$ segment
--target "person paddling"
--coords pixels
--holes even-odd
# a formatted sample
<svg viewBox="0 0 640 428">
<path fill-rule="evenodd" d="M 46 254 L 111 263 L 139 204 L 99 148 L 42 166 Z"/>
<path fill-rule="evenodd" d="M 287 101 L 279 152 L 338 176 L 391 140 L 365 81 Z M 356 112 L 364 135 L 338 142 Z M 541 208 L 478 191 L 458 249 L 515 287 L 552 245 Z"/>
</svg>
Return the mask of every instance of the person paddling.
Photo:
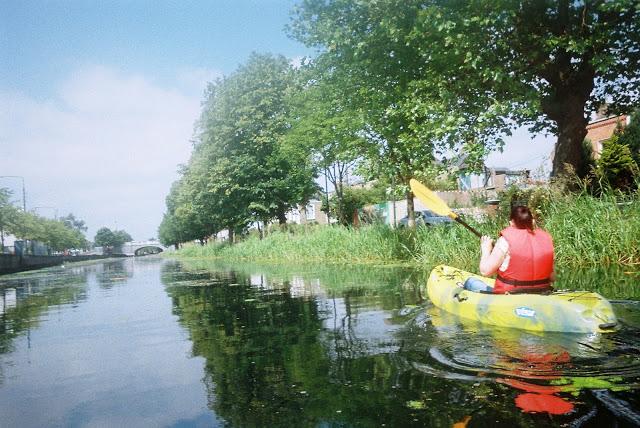
<svg viewBox="0 0 640 428">
<path fill-rule="evenodd" d="M 554 266 L 554 248 L 552 238 L 549 233 L 536 226 L 530 209 L 525 206 L 519 205 L 512 208 L 510 216 L 510 225 L 501 231 L 500 235 L 494 247 L 492 239 L 488 236 L 481 236 L 481 257 L 479 265 L 480 273 L 484 276 L 489 276 L 497 273 L 497 278 L 493 288 L 483 282 L 475 280 L 465 282 L 464 287 L 472 291 L 491 292 L 495 294 L 530 292 L 543 292 L 551 290 L 551 284 L 555 279 Z"/>
</svg>

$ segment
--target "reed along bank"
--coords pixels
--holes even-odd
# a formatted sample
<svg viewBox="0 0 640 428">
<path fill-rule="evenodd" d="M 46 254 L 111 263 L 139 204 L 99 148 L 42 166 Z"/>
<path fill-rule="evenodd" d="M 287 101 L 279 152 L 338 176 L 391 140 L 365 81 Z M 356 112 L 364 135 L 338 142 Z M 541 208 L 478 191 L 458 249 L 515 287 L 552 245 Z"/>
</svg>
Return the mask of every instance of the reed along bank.
<svg viewBox="0 0 640 428">
<path fill-rule="evenodd" d="M 232 245 L 212 242 L 207 245 L 187 245 L 174 254 L 180 257 L 197 258 L 219 258 L 229 260 L 246 260 L 285 263 L 289 262 L 300 263 L 362 263 L 427 265 L 446 264 L 474 270 L 479 260 L 479 242 L 477 237 L 455 223 L 445 225 L 431 226 L 419 226 L 415 229 L 392 228 L 385 225 L 367 225 L 357 228 L 338 226 L 297 226 L 285 231 L 271 232 L 262 239 L 250 234 L 244 239 Z M 578 196 L 564 197 L 547 201 L 538 210 L 538 223 L 553 235 L 556 254 L 556 269 L 618 265 L 628 266 L 640 265 L 640 200 L 636 195 L 621 200 L 612 196 L 595 197 L 583 194 Z M 508 223 L 505 215 L 485 216 L 479 220 L 469 218 L 465 219 L 483 234 L 497 237 L 499 232 Z"/>
</svg>

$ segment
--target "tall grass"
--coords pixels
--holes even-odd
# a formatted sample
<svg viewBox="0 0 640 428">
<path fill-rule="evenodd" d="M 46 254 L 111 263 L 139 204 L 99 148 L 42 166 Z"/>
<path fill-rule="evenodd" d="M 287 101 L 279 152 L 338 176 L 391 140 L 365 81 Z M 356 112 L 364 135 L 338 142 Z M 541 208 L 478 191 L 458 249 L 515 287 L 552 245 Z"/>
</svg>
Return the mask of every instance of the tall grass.
<svg viewBox="0 0 640 428">
<path fill-rule="evenodd" d="M 193 245 L 178 251 L 179 255 L 189 257 L 219 257 L 232 260 L 266 260 L 287 262 L 306 261 L 326 261 L 351 263 L 358 262 L 390 263 L 410 260 L 412 251 L 410 232 L 395 230 L 385 226 L 378 225 L 355 229 L 339 226 L 328 227 L 316 226 L 297 233 L 281 232 L 273 232 L 262 240 L 254 236 L 234 245 L 215 244 L 204 246 Z"/>
<path fill-rule="evenodd" d="M 472 234 L 464 228 L 456 224 L 434 227 L 421 227 L 416 229 L 415 251 L 413 254 L 414 261 L 422 265 L 433 266 L 440 264 L 446 264 L 469 270 L 479 263 L 479 240 Z M 495 235 L 495 231 L 483 224 L 473 224 L 482 234 Z"/>
<path fill-rule="evenodd" d="M 211 244 L 203 247 L 195 245 L 179 250 L 178 255 L 187 257 L 286 262 L 381 263 L 406 263 L 432 266 L 442 263 L 468 269 L 476 268 L 479 258 L 479 241 L 475 236 L 460 226 L 454 224 L 432 227 L 420 227 L 415 230 L 395 229 L 380 225 L 352 229 L 338 226 L 329 227 L 315 226 L 295 233 L 283 232 L 273 233 L 261 240 L 254 236 L 234 245 Z M 640 201 L 637 197 L 628 199 L 622 205 L 611 195 L 596 198 L 586 195 L 560 197 L 550 202 L 543 214 L 541 222 L 554 238 L 557 268 L 640 264 Z M 490 218 L 474 225 L 483 233 L 494 236 L 507 224 L 505 219 Z"/>
<path fill-rule="evenodd" d="M 636 198 L 618 202 L 614 196 L 610 194 L 597 198 L 586 195 L 560 200 L 550 204 L 544 222 L 545 228 L 552 234 L 556 247 L 556 260 L 559 265 L 576 266 L 598 266 L 615 264 L 628 265 L 640 265 L 640 201 Z"/>
</svg>

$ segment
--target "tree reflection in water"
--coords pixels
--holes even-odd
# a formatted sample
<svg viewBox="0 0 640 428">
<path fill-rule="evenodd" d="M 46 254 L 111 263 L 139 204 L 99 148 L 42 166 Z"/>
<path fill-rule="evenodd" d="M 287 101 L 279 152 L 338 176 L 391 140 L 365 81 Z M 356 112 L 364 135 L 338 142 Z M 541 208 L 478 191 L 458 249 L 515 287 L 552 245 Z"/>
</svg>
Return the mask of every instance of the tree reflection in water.
<svg viewBox="0 0 640 428">
<path fill-rule="evenodd" d="M 585 390 L 586 369 L 596 372 L 592 378 L 603 380 L 619 376 L 614 363 L 608 372 L 597 368 L 616 344 L 562 335 L 540 337 L 515 330 L 498 330 L 466 325 L 439 313 L 420 298 L 421 275 L 405 270 L 378 270 L 368 267 L 299 269 L 245 267 L 185 265 L 174 262 L 163 266 L 163 282 L 181 324 L 188 330 L 193 344 L 193 355 L 206 358 L 204 382 L 207 388 L 209 407 L 233 426 L 438 426 L 451 426 L 457 422 L 471 426 L 499 422 L 505 426 L 556 426 L 569 423 L 591 411 L 598 403 L 586 395 L 577 400 L 570 394 Z M 516 406 L 542 396 L 543 406 L 552 401 L 557 412 L 538 408 L 536 414 L 523 413 Z M 639 374 L 637 365 L 616 385 L 625 389 Z M 591 422 L 607 414 L 600 412 Z M 554 390 L 539 391 L 544 385 Z"/>
<path fill-rule="evenodd" d="M 41 315 L 52 307 L 69 304 L 75 305 L 87 299 L 86 291 L 87 279 L 91 269 L 85 268 L 66 268 L 55 267 L 2 278 L 0 284 L 0 354 L 11 352 L 14 339 L 37 327 Z M 51 276 L 52 271 L 61 273 L 56 276 Z"/>
</svg>

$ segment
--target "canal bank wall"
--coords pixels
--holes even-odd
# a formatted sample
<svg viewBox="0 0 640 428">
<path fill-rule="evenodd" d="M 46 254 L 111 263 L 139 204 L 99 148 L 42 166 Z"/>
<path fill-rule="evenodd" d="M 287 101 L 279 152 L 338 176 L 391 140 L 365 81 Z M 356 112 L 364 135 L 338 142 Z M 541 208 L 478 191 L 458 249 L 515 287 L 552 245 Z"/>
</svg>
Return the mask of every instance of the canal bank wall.
<svg viewBox="0 0 640 428">
<path fill-rule="evenodd" d="M 24 256 L 8 254 L 0 254 L 0 275 L 60 265 L 67 262 L 78 262 L 90 260 L 98 260 L 116 257 L 128 257 L 125 255 L 95 255 L 59 256 L 40 256 L 30 255 Z"/>
</svg>

